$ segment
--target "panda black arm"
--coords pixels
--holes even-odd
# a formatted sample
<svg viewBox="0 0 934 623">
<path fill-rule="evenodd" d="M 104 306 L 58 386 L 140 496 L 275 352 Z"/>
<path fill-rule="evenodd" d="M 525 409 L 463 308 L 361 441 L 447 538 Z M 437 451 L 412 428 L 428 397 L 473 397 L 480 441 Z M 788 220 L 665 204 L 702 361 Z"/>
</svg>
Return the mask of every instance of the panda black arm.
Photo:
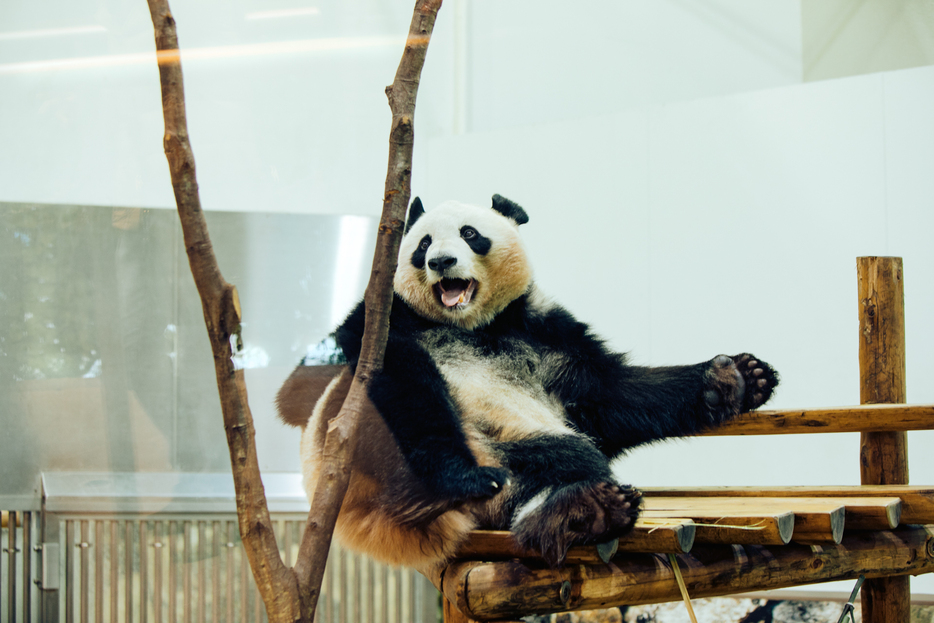
<svg viewBox="0 0 934 623">
<path fill-rule="evenodd" d="M 552 358 L 548 389 L 562 400 L 569 417 L 581 431 L 594 438 L 604 453 L 613 456 L 638 445 L 670 437 L 691 435 L 728 419 L 739 412 L 756 408 L 767 400 L 778 382 L 777 374 L 766 364 L 746 354 L 729 357 L 721 355 L 709 361 L 691 365 L 663 367 L 628 366 L 624 355 L 611 352 L 590 332 L 589 328 L 560 307 L 554 307 L 540 318 L 533 330 Z"/>
<path fill-rule="evenodd" d="M 456 500 L 490 497 L 499 492 L 506 481 L 506 470 L 478 466 L 469 448 L 444 380 L 428 353 L 410 338 L 413 322 L 419 322 L 398 297 L 394 302 L 383 368 L 369 380 L 368 396 L 387 424 L 410 468 L 432 494 L 440 498 Z M 359 357 L 364 315 L 362 302 L 336 332 L 337 340 L 353 370 Z"/>
</svg>

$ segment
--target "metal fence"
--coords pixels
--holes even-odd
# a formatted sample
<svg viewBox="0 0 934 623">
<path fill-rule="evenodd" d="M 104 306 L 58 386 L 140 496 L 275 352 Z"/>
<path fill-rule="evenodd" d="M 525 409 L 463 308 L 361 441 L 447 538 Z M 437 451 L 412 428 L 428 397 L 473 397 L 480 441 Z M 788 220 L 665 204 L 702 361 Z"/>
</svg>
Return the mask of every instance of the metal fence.
<svg viewBox="0 0 934 623">
<path fill-rule="evenodd" d="M 257 623 L 267 620 L 264 605 L 258 595 L 240 539 L 235 515 L 226 514 L 181 514 L 150 516 L 115 515 L 45 514 L 38 523 L 38 512 L 4 513 L 2 583 L 0 594 L 0 621 L 32 621 L 137 623 L 166 622 Z M 317 617 L 321 623 L 367 621 L 378 623 L 430 623 L 438 620 L 438 598 L 434 587 L 414 571 L 389 568 L 333 545 L 325 574 Z M 278 542 L 284 561 L 290 565 L 295 561 L 305 521 L 304 515 L 274 516 Z"/>
<path fill-rule="evenodd" d="M 0 621 L 34 621 L 35 592 L 33 582 L 34 558 L 33 542 L 35 531 L 35 513 L 28 511 L 10 512 L 0 510 L 0 543 L 2 543 L 2 556 L 0 556 L 0 613 Z"/>
</svg>

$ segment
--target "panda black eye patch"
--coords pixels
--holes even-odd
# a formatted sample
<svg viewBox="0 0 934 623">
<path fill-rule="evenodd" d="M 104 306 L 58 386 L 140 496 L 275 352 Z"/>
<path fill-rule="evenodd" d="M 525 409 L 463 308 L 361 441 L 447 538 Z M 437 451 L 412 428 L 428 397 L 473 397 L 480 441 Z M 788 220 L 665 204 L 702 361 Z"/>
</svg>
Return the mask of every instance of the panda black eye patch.
<svg viewBox="0 0 934 623">
<path fill-rule="evenodd" d="M 414 267 L 419 270 L 423 269 L 425 265 L 426 255 L 429 248 L 432 242 L 431 236 L 427 235 L 422 238 L 411 257 L 411 262 Z"/>
<path fill-rule="evenodd" d="M 461 227 L 460 232 L 461 238 L 466 242 L 473 252 L 479 255 L 486 255 L 491 248 L 492 244 L 491 240 L 483 236 L 473 227 L 468 225 Z"/>
</svg>

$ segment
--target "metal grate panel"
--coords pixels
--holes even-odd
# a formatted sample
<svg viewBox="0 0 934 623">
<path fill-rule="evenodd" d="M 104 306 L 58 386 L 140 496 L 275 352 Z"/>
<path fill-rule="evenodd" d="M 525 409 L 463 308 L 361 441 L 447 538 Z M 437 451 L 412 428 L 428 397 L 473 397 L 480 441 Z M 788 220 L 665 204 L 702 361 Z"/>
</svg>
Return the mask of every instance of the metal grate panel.
<svg viewBox="0 0 934 623">
<path fill-rule="evenodd" d="M 256 590 L 234 516 L 176 516 L 134 517 L 59 516 L 61 544 L 62 605 L 59 620 L 67 623 L 236 622 L 249 623 L 266 621 L 265 608 Z M 332 548 L 324 580 L 317 619 L 321 623 L 367 621 L 378 623 L 428 622 L 437 620 L 437 591 L 415 571 L 386 568 L 365 557 L 345 551 L 335 544 Z M 285 562 L 290 565 L 295 561 L 305 521 L 304 515 L 276 518 L 277 537 Z"/>
</svg>

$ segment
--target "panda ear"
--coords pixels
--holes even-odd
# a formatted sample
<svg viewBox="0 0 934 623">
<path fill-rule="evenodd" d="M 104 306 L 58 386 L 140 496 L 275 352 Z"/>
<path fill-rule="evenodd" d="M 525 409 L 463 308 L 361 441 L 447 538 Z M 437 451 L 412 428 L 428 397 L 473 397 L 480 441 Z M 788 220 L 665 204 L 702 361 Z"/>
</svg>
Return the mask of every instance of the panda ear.
<svg viewBox="0 0 934 623">
<path fill-rule="evenodd" d="M 404 234 L 407 234 L 416 221 L 425 213 L 424 209 L 419 197 L 415 197 L 410 206 L 408 218 L 404 230 Z"/>
<path fill-rule="evenodd" d="M 514 202 L 495 193 L 492 198 L 492 208 L 507 217 L 515 221 L 518 226 L 528 222 L 529 218 L 524 209 Z"/>
</svg>

